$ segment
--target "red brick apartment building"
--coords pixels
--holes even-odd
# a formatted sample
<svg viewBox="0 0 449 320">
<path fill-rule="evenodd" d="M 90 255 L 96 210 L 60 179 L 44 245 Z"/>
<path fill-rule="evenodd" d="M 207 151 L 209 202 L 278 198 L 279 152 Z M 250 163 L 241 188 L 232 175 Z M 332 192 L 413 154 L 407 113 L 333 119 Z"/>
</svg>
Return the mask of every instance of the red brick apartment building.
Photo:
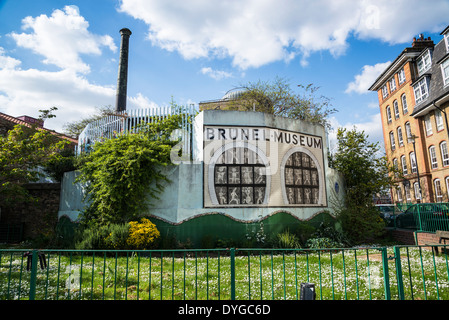
<svg viewBox="0 0 449 320">
<path fill-rule="evenodd" d="M 442 202 L 449 201 L 449 126 L 447 113 L 449 113 L 449 25 L 441 32 L 442 40 L 435 44 L 432 40 L 421 35 L 413 40 L 411 47 L 405 48 L 400 54 L 376 80 L 368 90 L 377 91 L 382 120 L 383 133 L 388 161 L 402 171 L 402 177 L 398 178 L 398 185 L 392 189 L 392 199 L 394 203 Z"/>
</svg>

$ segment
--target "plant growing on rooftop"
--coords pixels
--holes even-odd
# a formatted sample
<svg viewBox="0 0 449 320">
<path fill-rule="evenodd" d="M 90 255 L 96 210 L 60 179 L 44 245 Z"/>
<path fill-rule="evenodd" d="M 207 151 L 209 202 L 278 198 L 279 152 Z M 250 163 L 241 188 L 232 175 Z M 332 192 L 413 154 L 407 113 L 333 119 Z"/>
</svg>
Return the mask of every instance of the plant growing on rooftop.
<svg viewBox="0 0 449 320">
<path fill-rule="evenodd" d="M 230 102 L 231 109 L 247 110 L 249 111 L 253 110 L 306 121 L 311 123 L 320 124 L 329 128 L 330 124 L 327 119 L 329 116 L 337 111 L 332 105 L 331 99 L 325 96 L 317 94 L 319 88 L 312 84 L 304 85 L 297 85 L 298 93 L 286 79 L 277 77 L 272 81 L 263 81 L 251 82 L 241 85 L 240 88 L 243 89 L 240 93 L 234 100 Z"/>
</svg>

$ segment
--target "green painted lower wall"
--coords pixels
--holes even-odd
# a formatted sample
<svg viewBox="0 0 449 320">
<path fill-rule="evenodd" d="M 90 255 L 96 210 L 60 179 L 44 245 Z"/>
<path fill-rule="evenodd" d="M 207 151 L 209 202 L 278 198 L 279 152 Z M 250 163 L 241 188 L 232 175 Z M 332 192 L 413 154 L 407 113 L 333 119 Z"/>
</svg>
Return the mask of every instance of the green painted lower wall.
<svg viewBox="0 0 449 320">
<path fill-rule="evenodd" d="M 329 221 L 334 222 L 335 219 L 327 212 L 323 212 L 316 215 L 308 221 L 302 221 L 285 212 L 279 212 L 257 222 L 243 222 L 237 221 L 223 214 L 214 214 L 202 215 L 188 220 L 182 223 L 174 225 L 152 217 L 151 220 L 157 227 L 161 234 L 161 238 L 163 242 L 162 247 L 184 246 L 191 246 L 197 248 L 214 248 L 218 244 L 222 246 L 237 246 L 250 245 L 252 241 L 256 241 L 256 235 L 263 227 L 263 234 L 268 235 L 275 236 L 287 229 L 292 232 L 302 232 L 298 229 L 304 228 L 308 225 L 317 228 L 322 222 Z"/>
<path fill-rule="evenodd" d="M 279 212 L 259 221 L 253 222 L 245 222 L 237 221 L 223 214 L 211 214 L 198 216 L 179 224 L 171 224 L 154 217 L 149 218 L 154 223 L 161 234 L 160 242 L 158 247 L 162 249 L 191 248 L 205 249 L 219 247 L 263 247 L 265 243 L 269 247 L 270 236 L 272 240 L 278 234 L 288 229 L 292 233 L 306 240 L 310 234 L 324 222 L 335 223 L 335 219 L 328 212 L 324 211 L 305 221 L 300 220 L 288 213 L 284 212 Z M 73 244 L 75 231 L 79 224 L 72 221 L 67 217 L 60 217 L 56 232 L 59 246 L 70 248 Z M 259 236 L 265 236 L 262 244 Z"/>
</svg>

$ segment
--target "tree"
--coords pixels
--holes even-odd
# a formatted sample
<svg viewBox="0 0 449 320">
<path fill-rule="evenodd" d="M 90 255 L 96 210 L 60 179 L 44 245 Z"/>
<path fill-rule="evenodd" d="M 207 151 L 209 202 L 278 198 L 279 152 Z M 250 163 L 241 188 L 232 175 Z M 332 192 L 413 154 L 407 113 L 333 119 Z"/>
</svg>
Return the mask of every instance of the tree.
<svg viewBox="0 0 449 320">
<path fill-rule="evenodd" d="M 79 135 L 87 125 L 87 124 L 105 117 L 106 116 L 116 114 L 112 106 L 108 105 L 103 107 L 96 107 L 97 110 L 95 114 L 89 116 L 78 121 L 69 122 L 64 124 L 63 129 L 64 133 L 77 139 Z"/>
<path fill-rule="evenodd" d="M 158 195 L 163 189 L 163 183 L 168 181 L 162 170 L 171 164 L 170 157 L 171 149 L 178 142 L 170 140 L 170 133 L 179 128 L 182 120 L 182 115 L 173 115 L 159 121 L 151 122 L 147 125 L 141 127 L 137 134 L 120 134 L 115 138 L 95 143 L 91 152 L 81 158 L 79 165 L 80 174 L 78 181 L 86 184 L 86 201 L 88 205 L 82 215 L 82 221 L 89 227 L 93 225 L 106 225 L 110 223 L 123 223 L 139 217 L 141 213 L 146 211 L 149 205 L 148 199 L 157 199 Z"/>
<path fill-rule="evenodd" d="M 45 167 L 50 162 L 57 162 L 61 156 L 60 152 L 64 149 L 69 142 L 60 138 L 55 134 L 44 129 L 33 126 L 17 125 L 4 136 L 0 136 L 0 206 L 7 206 L 18 201 L 23 201 L 30 198 L 24 184 L 37 181 L 41 175 L 43 175 L 41 168 Z M 41 114 L 40 119 L 53 117 L 52 112 L 57 109 L 54 107 L 49 110 L 40 110 Z"/>
<path fill-rule="evenodd" d="M 378 143 L 373 143 L 369 142 L 368 137 L 364 132 L 358 132 L 356 129 L 350 130 L 339 128 L 337 134 L 338 145 L 337 152 L 331 156 L 331 165 L 344 176 L 346 197 L 345 200 L 345 208 L 339 211 L 339 216 L 343 230 L 353 241 L 358 242 L 374 238 L 382 234 L 384 230 L 384 224 L 377 211 L 374 206 L 373 197 L 376 193 L 379 193 L 392 186 L 394 182 L 391 173 L 393 169 L 388 164 L 387 157 L 378 155 L 380 149 Z"/>
<path fill-rule="evenodd" d="M 235 101 L 231 101 L 231 108 L 245 110 L 253 110 L 306 121 L 323 125 L 329 128 L 328 116 L 336 112 L 336 109 L 332 107 L 330 99 L 324 96 L 318 96 L 316 95 L 319 88 L 310 84 L 306 86 L 297 85 L 302 91 L 298 93 L 293 90 L 290 85 L 285 79 L 277 77 L 273 82 L 261 81 L 241 85 L 242 91 Z"/>
</svg>

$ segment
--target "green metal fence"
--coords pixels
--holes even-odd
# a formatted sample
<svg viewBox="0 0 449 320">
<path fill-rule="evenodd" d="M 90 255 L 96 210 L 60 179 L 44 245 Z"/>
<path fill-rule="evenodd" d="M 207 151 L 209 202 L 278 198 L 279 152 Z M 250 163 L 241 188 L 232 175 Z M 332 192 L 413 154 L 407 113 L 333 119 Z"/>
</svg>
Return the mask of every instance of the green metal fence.
<svg viewBox="0 0 449 320">
<path fill-rule="evenodd" d="M 24 224 L 22 223 L 20 224 L 3 224 L 5 225 L 0 224 L 0 243 L 16 243 L 22 241 L 23 235 L 23 228 Z"/>
<path fill-rule="evenodd" d="M 39 251 L 0 250 L 0 300 L 139 300 L 143 299 L 168 300 L 291 300 L 301 299 L 301 283 L 312 283 L 318 300 L 449 300 L 449 272 L 447 252 L 436 255 L 429 247 L 415 246 L 399 246 L 393 247 L 307 250 L 303 249 L 230 249 L 195 250 L 109 251 L 43 250 Z"/>
<path fill-rule="evenodd" d="M 403 207 L 399 209 L 407 209 L 403 211 L 400 211 L 394 215 L 390 226 L 394 226 L 400 228 L 406 228 L 428 232 L 434 232 L 438 230 L 449 231 L 449 203 L 422 203 L 420 204 L 415 204 L 407 206 L 407 208 Z"/>
</svg>

